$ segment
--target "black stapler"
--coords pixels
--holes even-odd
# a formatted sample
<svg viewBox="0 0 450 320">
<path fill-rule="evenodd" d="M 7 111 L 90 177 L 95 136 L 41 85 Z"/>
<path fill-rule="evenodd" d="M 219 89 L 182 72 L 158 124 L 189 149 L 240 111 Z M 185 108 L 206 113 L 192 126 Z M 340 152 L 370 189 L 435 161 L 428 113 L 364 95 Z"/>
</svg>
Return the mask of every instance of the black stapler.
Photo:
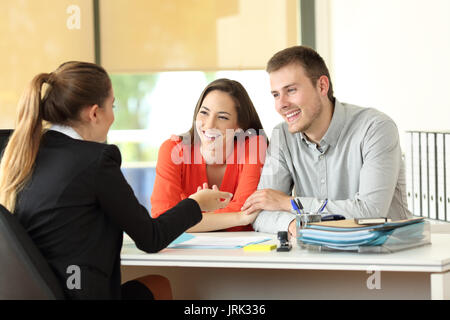
<svg viewBox="0 0 450 320">
<path fill-rule="evenodd" d="M 277 246 L 277 251 L 279 252 L 283 252 L 290 251 L 292 247 L 288 239 L 288 235 L 287 231 L 279 231 L 277 235 L 278 235 L 278 239 L 280 242 L 278 248 Z"/>
</svg>

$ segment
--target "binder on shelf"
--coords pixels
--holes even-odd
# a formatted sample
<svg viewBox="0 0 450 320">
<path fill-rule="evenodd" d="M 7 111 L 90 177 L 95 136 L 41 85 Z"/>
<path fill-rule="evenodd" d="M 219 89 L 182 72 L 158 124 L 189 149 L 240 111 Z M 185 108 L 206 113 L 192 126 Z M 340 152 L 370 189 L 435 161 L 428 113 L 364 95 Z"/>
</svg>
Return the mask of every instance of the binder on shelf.
<svg viewBox="0 0 450 320">
<path fill-rule="evenodd" d="M 428 177 L 428 163 L 427 132 L 420 132 L 420 143 L 421 175 L 421 196 L 422 212 L 421 216 L 429 218 L 429 197 L 428 190 L 429 192 Z"/>
<path fill-rule="evenodd" d="M 414 210 L 413 212 L 415 216 L 422 216 L 422 209 L 421 202 L 422 204 L 421 191 L 421 166 L 420 133 L 418 132 L 412 132 L 412 158 L 413 170 L 412 168 L 413 176 L 413 190 L 414 194 L 413 199 L 413 206 Z"/>
<path fill-rule="evenodd" d="M 432 132 L 427 133 L 428 141 L 427 149 L 428 149 L 428 182 L 429 212 L 429 219 L 438 219 L 437 212 L 437 195 L 436 158 L 436 134 Z"/>
<path fill-rule="evenodd" d="M 445 179 L 445 152 L 444 137 L 444 133 L 436 133 L 436 162 L 437 166 L 436 168 L 437 190 L 437 219 L 442 221 L 446 221 L 446 195 L 445 190 L 446 192 Z"/>
<path fill-rule="evenodd" d="M 414 213 L 414 196 L 413 179 L 414 175 L 413 168 L 413 132 L 406 132 L 408 142 L 405 151 L 405 174 L 406 190 L 407 202 L 409 210 Z"/>
<path fill-rule="evenodd" d="M 446 196 L 446 221 L 450 222 L 450 133 L 446 133 L 444 138 L 445 142 L 445 151 L 444 155 L 445 157 L 445 170 Z"/>
</svg>

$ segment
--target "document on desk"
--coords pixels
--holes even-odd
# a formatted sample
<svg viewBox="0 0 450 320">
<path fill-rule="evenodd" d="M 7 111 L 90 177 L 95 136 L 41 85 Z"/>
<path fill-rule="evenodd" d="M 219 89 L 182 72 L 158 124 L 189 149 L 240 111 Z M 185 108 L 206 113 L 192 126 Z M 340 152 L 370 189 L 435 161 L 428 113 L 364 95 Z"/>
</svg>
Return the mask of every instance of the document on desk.
<svg viewBox="0 0 450 320">
<path fill-rule="evenodd" d="M 235 237 L 236 236 L 228 237 L 222 237 L 203 235 L 193 235 L 188 233 L 184 233 L 173 241 L 167 248 L 188 249 L 232 249 L 241 248 L 248 245 L 253 244 L 259 243 L 267 241 L 272 239 L 265 236 Z"/>
</svg>

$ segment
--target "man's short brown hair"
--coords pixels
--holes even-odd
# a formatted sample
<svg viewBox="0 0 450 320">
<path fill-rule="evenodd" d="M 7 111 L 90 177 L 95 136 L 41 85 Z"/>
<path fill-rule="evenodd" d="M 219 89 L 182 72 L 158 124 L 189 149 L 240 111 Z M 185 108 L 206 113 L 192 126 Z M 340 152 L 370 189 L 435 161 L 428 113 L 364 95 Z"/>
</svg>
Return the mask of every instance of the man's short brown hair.
<svg viewBox="0 0 450 320">
<path fill-rule="evenodd" d="M 329 83 L 328 98 L 333 103 L 335 101 L 332 84 L 328 69 L 322 57 L 314 50 L 308 47 L 302 46 L 292 46 L 294 47 L 287 48 L 276 53 L 267 63 L 266 71 L 269 73 L 276 71 L 290 64 L 298 64 L 302 66 L 314 86 L 319 78 L 324 75 L 328 77 Z"/>
</svg>

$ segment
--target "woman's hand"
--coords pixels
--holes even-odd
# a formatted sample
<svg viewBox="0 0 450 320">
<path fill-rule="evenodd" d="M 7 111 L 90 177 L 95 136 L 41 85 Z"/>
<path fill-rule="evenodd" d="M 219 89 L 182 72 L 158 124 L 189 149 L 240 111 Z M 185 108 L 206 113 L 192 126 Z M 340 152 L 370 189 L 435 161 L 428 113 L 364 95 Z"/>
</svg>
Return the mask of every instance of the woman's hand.
<svg viewBox="0 0 450 320">
<path fill-rule="evenodd" d="M 232 198 L 233 194 L 226 192 L 222 192 L 218 190 L 217 186 L 213 186 L 213 189 L 208 189 L 206 183 L 206 188 L 198 187 L 197 192 L 188 197 L 194 200 L 198 203 L 202 211 L 212 211 L 226 207 Z"/>
<path fill-rule="evenodd" d="M 201 190 L 209 189 L 209 187 L 207 183 L 203 183 L 203 185 L 202 186 L 198 186 L 197 191 L 197 192 Z M 215 185 L 213 185 L 212 188 L 212 190 L 219 191 L 218 187 Z"/>
<path fill-rule="evenodd" d="M 245 225 L 252 224 L 255 220 L 259 214 L 259 212 L 262 210 L 258 210 L 256 211 L 251 212 L 253 213 L 248 213 L 241 211 L 242 212 L 238 212 L 240 220 L 240 225 Z"/>
</svg>

